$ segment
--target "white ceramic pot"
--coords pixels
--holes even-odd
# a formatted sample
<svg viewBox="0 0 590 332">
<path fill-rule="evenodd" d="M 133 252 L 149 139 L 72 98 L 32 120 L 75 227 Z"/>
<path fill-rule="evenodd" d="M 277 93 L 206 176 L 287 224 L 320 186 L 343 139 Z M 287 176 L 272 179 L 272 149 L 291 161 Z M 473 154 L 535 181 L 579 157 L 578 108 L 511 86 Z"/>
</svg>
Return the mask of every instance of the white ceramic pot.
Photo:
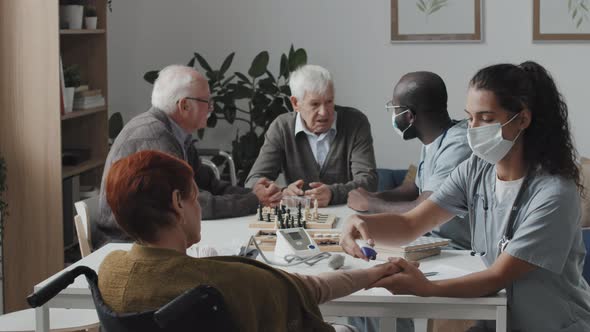
<svg viewBox="0 0 590 332">
<path fill-rule="evenodd" d="M 86 17 L 84 18 L 85 28 L 88 29 L 96 29 L 97 27 L 97 17 Z"/>
<path fill-rule="evenodd" d="M 73 108 L 73 103 L 74 99 L 75 89 L 74 87 L 67 87 L 65 88 L 64 99 L 64 112 L 67 113 L 72 112 Z"/>
<path fill-rule="evenodd" d="M 67 5 L 64 9 L 64 18 L 67 23 L 68 21 L 69 29 L 82 29 L 82 25 L 84 9 L 84 6 L 78 5 Z"/>
</svg>

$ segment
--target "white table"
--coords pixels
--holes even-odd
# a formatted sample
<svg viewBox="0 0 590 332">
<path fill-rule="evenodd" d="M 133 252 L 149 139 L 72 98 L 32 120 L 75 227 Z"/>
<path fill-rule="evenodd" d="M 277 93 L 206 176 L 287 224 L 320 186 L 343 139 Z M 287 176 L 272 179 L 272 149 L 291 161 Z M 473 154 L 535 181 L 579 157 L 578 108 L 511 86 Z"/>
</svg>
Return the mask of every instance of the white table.
<svg viewBox="0 0 590 332">
<path fill-rule="evenodd" d="M 382 318 L 380 331 L 395 331 L 395 318 L 405 317 L 412 318 L 470 319 L 496 320 L 497 331 L 506 332 L 507 320 L 507 300 L 504 292 L 488 297 L 465 299 L 432 297 L 428 298 L 408 295 L 393 295 L 383 288 L 360 291 L 340 299 L 334 300 L 319 306 L 324 316 L 361 316 Z M 198 245 L 210 245 L 219 249 L 220 254 L 230 254 L 248 239 L 256 230 L 248 228 L 248 224 L 252 217 L 244 217 L 231 219 L 202 221 L 202 242 Z M 48 331 L 48 307 L 94 309 L 91 293 L 84 277 L 80 275 L 75 282 L 43 306 L 36 309 L 36 331 Z M 467 251 L 443 251 L 442 255 L 421 260 L 421 269 L 427 271 L 440 264 L 474 272 L 485 268 L 480 258 L 470 256 Z M 96 270 L 106 255 L 113 250 L 128 250 L 131 244 L 109 244 L 87 256 L 65 270 L 69 270 L 81 264 Z M 326 262 L 322 261 L 313 267 L 301 266 L 286 268 L 287 271 L 309 274 L 316 274 L 329 269 Z M 347 256 L 344 268 L 362 268 L 379 262 L 366 262 Z M 326 208 L 322 212 L 335 214 L 344 218 L 352 213 L 348 208 L 342 206 Z M 62 273 L 62 271 L 33 287 L 37 290 Z"/>
</svg>

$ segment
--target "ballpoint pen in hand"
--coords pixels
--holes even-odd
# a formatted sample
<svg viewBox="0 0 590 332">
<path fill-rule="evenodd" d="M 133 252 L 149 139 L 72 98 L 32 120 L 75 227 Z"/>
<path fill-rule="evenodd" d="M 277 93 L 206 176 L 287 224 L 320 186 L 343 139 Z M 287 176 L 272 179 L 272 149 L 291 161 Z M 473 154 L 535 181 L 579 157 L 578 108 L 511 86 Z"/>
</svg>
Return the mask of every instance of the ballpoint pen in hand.
<svg viewBox="0 0 590 332">
<path fill-rule="evenodd" d="M 424 273 L 424 276 L 427 277 L 434 276 L 438 274 L 439 273 L 434 271 L 432 272 L 428 272 Z"/>
</svg>

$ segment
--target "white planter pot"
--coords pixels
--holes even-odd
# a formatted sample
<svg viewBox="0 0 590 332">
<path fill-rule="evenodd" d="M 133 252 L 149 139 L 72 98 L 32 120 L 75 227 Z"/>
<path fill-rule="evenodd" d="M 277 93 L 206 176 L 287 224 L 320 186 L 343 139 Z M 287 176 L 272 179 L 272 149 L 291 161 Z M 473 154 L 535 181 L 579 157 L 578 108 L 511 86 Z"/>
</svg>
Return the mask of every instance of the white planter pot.
<svg viewBox="0 0 590 332">
<path fill-rule="evenodd" d="M 72 112 L 74 99 L 75 89 L 74 87 L 67 87 L 65 88 L 64 97 L 64 109 L 65 113 L 67 113 Z"/>
<path fill-rule="evenodd" d="M 86 17 L 84 18 L 85 28 L 88 29 L 96 29 L 97 27 L 97 17 Z"/>
<path fill-rule="evenodd" d="M 78 5 L 66 5 L 64 9 L 64 18 L 67 23 L 68 21 L 69 29 L 82 29 L 83 14 L 84 10 L 84 6 Z"/>
</svg>

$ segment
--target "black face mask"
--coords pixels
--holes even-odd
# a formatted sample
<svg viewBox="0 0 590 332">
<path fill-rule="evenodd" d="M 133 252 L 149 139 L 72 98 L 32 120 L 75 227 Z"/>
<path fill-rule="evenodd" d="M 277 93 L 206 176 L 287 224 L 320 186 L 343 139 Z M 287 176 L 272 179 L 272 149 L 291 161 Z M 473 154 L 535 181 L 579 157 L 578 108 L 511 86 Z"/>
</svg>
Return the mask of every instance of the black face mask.
<svg viewBox="0 0 590 332">
<path fill-rule="evenodd" d="M 396 116 L 394 120 L 394 129 L 398 130 L 398 134 L 405 140 L 410 140 L 418 137 L 418 131 L 417 131 L 415 126 L 407 120 L 406 121 L 406 117 L 398 116 Z M 412 112 L 413 116 L 415 117 L 414 113 Z"/>
</svg>

